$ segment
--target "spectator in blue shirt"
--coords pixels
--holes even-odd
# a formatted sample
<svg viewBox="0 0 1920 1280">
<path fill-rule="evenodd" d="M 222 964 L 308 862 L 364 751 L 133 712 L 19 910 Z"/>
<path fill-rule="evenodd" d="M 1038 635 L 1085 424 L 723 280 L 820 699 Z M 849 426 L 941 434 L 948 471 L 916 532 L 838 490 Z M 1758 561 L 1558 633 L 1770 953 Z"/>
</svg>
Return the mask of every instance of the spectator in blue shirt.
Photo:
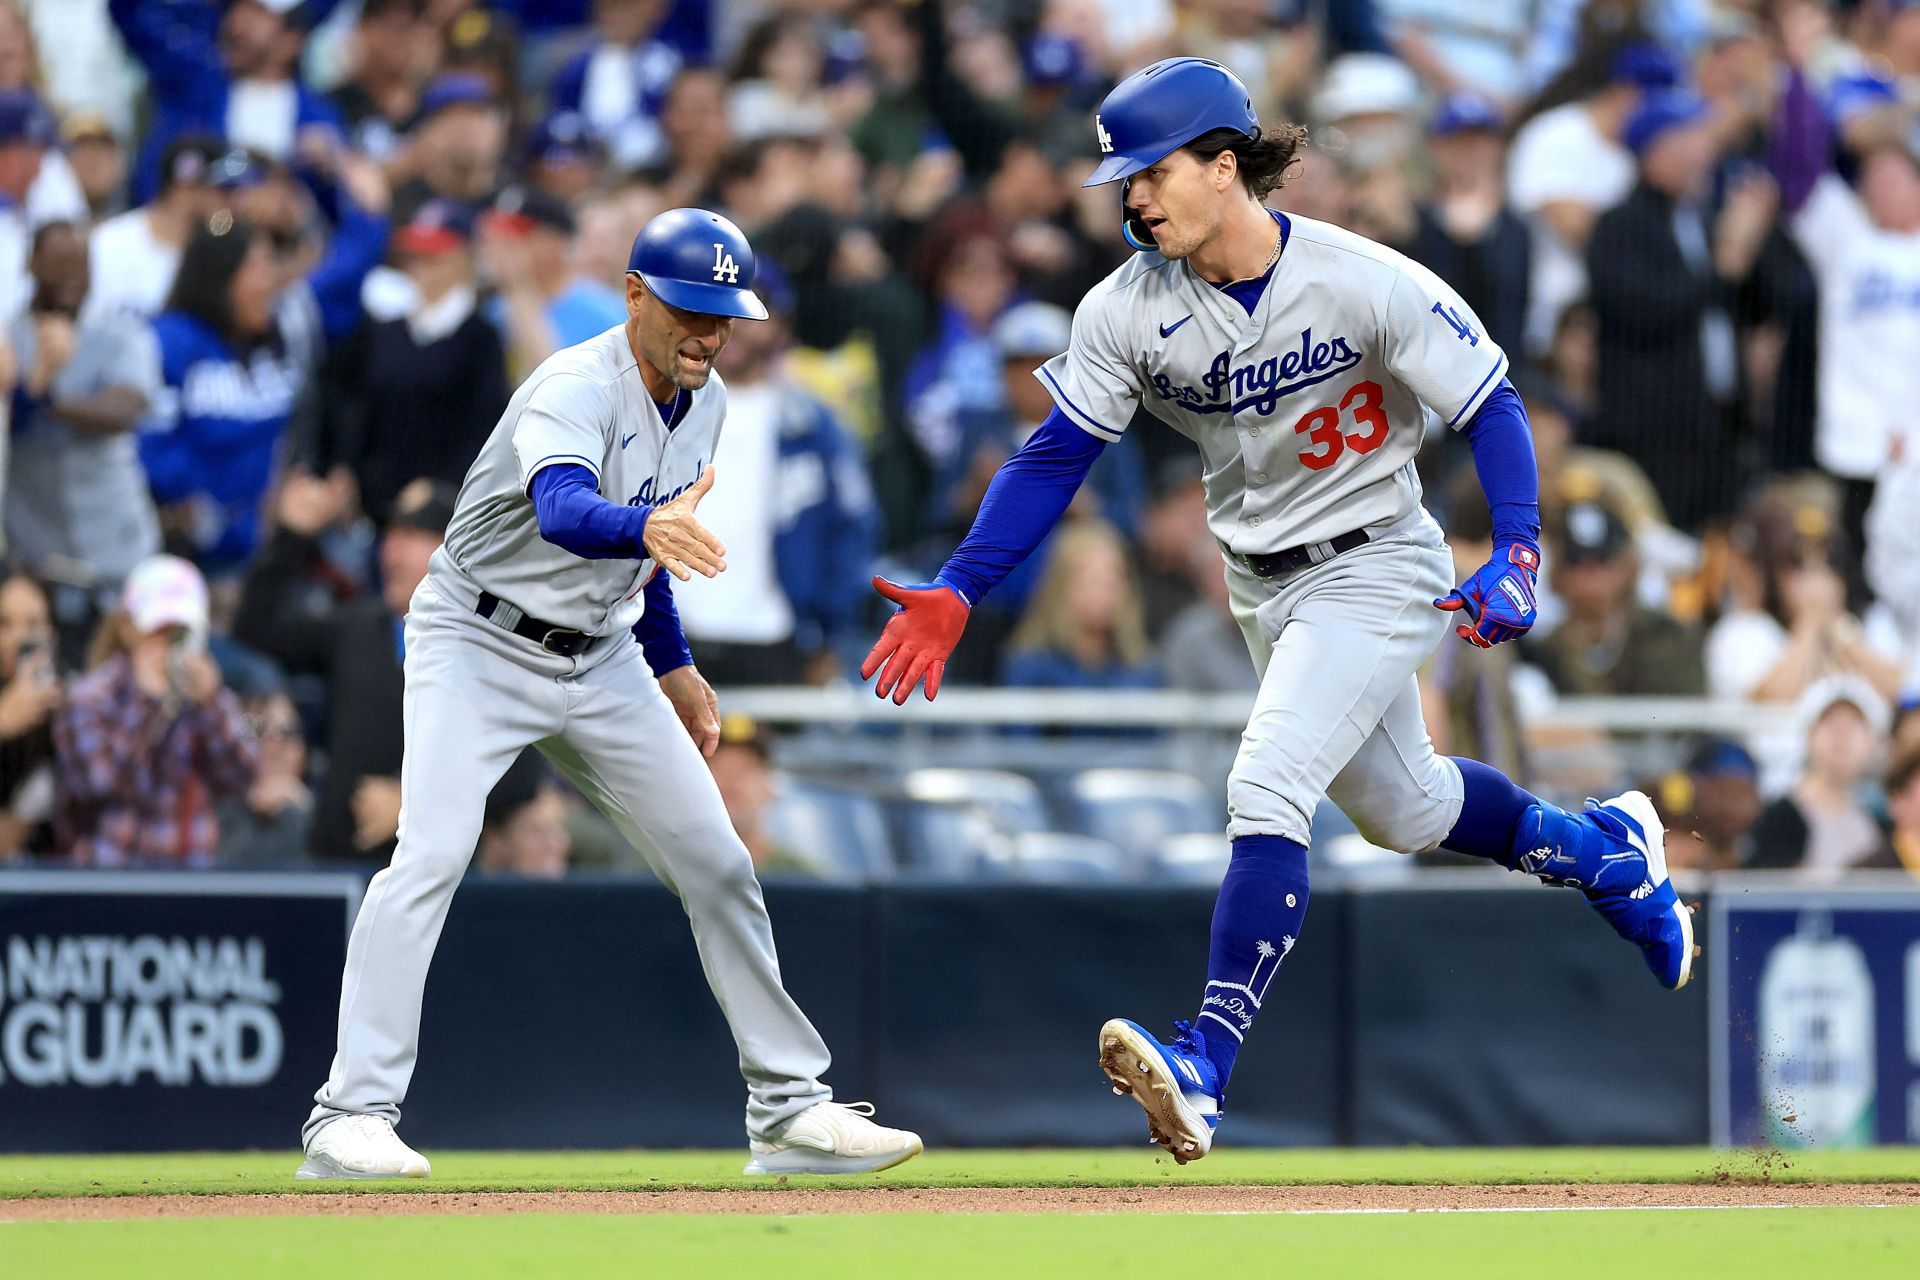
<svg viewBox="0 0 1920 1280">
<path fill-rule="evenodd" d="M 583 115 L 618 167 L 629 170 L 645 167 L 660 160 L 665 146 L 659 123 L 660 107 L 683 63 L 681 54 L 656 35 L 667 8 L 666 0 L 595 0 L 593 15 L 597 40 L 560 69 L 551 87 L 551 108 L 556 111 L 575 111 Z"/>
<path fill-rule="evenodd" d="M 159 156 L 173 138 L 183 134 L 208 134 L 282 161 L 293 157 L 299 137 L 315 127 L 339 135 L 342 122 L 337 107 L 297 79 L 305 28 L 324 19 L 339 0 L 308 0 L 299 7 L 245 0 L 108 0 L 110 13 L 130 52 L 146 69 L 153 121 L 134 176 L 134 201 L 143 202 L 157 190 Z"/>
<path fill-rule="evenodd" d="M 514 379 L 524 376 L 548 356 L 626 322 L 625 298 L 608 283 L 579 274 L 574 249 L 577 228 L 573 212 L 565 202 L 537 187 L 515 186 L 504 190 L 480 225 L 479 251 L 483 267 L 497 291 L 495 318 L 508 338 L 509 370 Z"/>
<path fill-rule="evenodd" d="M 164 385 L 152 417 L 141 427 L 140 453 L 170 542 L 191 554 L 211 576 L 238 569 L 258 542 L 260 504 L 273 482 L 289 417 L 327 342 L 342 339 L 360 320 L 360 283 L 386 250 L 387 224 L 384 214 L 366 205 L 385 206 L 386 192 L 373 165 L 360 157 L 341 158 L 341 184 L 327 193 L 338 214 L 332 240 L 316 266 L 289 284 L 286 264 L 302 252 L 283 226 L 273 234 L 254 222 L 220 211 L 189 242 L 165 310 L 154 320 Z"/>
<path fill-rule="evenodd" d="M 1110 525 L 1098 520 L 1078 519 L 1056 531 L 1043 575 L 1013 636 L 1003 675 L 1004 684 L 1019 686 L 1107 689 L 1159 687 L 1162 676 L 1151 660 L 1138 592 L 1132 580 L 1123 539 Z"/>
</svg>

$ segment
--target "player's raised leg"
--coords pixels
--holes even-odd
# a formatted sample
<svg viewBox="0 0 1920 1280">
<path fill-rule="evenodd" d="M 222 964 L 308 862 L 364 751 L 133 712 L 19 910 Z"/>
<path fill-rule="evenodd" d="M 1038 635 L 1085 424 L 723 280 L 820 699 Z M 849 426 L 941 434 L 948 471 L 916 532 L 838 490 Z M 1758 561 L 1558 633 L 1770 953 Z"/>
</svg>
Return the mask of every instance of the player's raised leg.
<svg viewBox="0 0 1920 1280">
<path fill-rule="evenodd" d="M 749 1093 L 747 1128 L 752 1155 L 748 1173 L 860 1173 L 891 1167 L 921 1152 L 921 1140 L 913 1133 L 873 1124 L 863 1104 L 837 1104 L 821 1079 L 829 1064 L 828 1047 L 783 986 L 769 918 L 749 853 L 736 834 L 702 755 L 636 648 L 585 673 L 563 740 L 542 744 L 542 749 L 600 807 L 683 901 L 707 978 L 734 1035 Z"/>
<path fill-rule="evenodd" d="M 503 651 L 515 639 L 440 601 L 429 585 L 417 593 L 406 626 L 405 748 L 399 839 L 391 864 L 372 878 L 351 932 L 342 986 L 336 1056 L 303 1130 L 306 1158 L 297 1175 L 302 1178 L 425 1177 L 429 1164 L 393 1133 L 415 1067 L 424 983 L 448 908 L 480 835 L 485 797 L 525 745 L 559 727 L 561 686 L 528 678 L 525 667 Z"/>
</svg>

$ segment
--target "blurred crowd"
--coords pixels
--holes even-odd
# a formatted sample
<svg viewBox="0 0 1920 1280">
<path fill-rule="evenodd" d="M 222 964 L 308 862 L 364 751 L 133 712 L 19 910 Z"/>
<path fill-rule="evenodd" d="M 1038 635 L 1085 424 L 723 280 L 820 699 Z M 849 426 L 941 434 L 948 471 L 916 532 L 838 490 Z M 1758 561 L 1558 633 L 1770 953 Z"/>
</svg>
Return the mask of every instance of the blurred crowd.
<svg viewBox="0 0 1920 1280">
<path fill-rule="evenodd" d="M 1125 256 L 1114 189 L 1079 187 L 1097 159 L 1091 111 L 1118 77 L 1173 52 L 1217 57 L 1247 81 L 1263 119 L 1304 121 L 1312 143 L 1272 204 L 1394 245 L 1449 280 L 1508 353 L 1537 438 L 1547 549 L 1541 625 L 1521 644 L 1484 653 L 1446 644 L 1423 677 L 1436 738 L 1526 778 L 1569 752 L 1534 726 L 1556 697 L 1680 694 L 1796 708 L 1792 743 L 1706 741 L 1659 792 L 1710 867 L 1920 865 L 1920 276 L 1920 2 L 1891 0 L 0 0 L 0 465 L 8 562 L 0 605 L 0 856 L 188 867 L 388 855 L 399 816 L 401 617 L 450 516 L 458 484 L 516 384 L 548 354 L 620 323 L 627 246 L 654 213 L 688 203 L 726 211 L 753 239 L 771 321 L 739 325 L 719 365 L 732 397 L 704 519 L 729 546 L 729 572 L 675 591 L 699 665 L 718 687 L 848 681 L 878 622 L 870 575 L 926 578 L 969 525 L 992 474 L 1051 408 L 1033 368 L 1065 347 L 1076 300 Z M 1255 679 L 1227 605 L 1191 445 L 1151 422 L 1109 448 L 1048 548 L 976 609 L 949 683 L 1244 691 Z M 529 755 L 494 795 L 480 865 L 542 873 L 624 856 Z M 1419 468 L 1465 573 L 1484 559 L 1491 531 L 1465 448 L 1433 423 Z M 764 736 L 749 725 L 717 765 L 745 832 L 778 790 Z"/>
</svg>

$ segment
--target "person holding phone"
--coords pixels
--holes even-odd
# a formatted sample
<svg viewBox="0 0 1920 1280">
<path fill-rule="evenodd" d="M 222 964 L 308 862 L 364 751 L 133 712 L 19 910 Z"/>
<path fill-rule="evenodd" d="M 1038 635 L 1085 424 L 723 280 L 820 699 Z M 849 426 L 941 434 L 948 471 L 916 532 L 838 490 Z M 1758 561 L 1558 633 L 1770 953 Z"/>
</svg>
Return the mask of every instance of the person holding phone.
<svg viewBox="0 0 1920 1280">
<path fill-rule="evenodd" d="M 21 570 L 0 574 L 0 864 L 26 853 L 48 852 L 51 848 L 52 764 L 54 753 L 50 721 L 61 700 L 61 685 L 55 667 L 48 596 L 39 581 Z"/>
<path fill-rule="evenodd" d="M 206 582 L 190 562 L 164 554 L 142 562 L 127 578 L 121 606 L 102 626 L 115 629 L 104 660 L 73 683 L 53 723 L 58 791 L 55 815 L 56 849 L 81 865 L 206 867 L 215 863 L 218 846 L 217 805 L 246 793 L 258 767 L 259 748 L 240 703 L 205 650 L 208 622 Z"/>
</svg>

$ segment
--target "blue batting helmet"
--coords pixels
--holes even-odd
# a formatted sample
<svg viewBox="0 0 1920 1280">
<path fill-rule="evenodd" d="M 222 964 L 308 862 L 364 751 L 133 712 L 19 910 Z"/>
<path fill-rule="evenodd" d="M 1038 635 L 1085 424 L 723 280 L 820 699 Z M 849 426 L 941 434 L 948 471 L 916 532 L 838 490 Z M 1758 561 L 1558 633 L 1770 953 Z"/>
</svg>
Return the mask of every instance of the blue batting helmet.
<svg viewBox="0 0 1920 1280">
<path fill-rule="evenodd" d="M 755 257 L 744 233 L 729 219 L 700 208 L 677 208 L 656 216 L 635 237 L 627 271 L 639 275 L 650 291 L 670 306 L 696 313 L 759 320 L 769 317 L 766 308 L 754 293 Z"/>
<path fill-rule="evenodd" d="M 1228 69 L 1213 61 L 1189 56 L 1159 61 L 1126 78 L 1107 95 L 1096 114 L 1096 132 L 1104 158 L 1083 185 L 1091 187 L 1129 177 L 1204 134 L 1221 127 L 1249 133 L 1260 127 L 1246 85 Z"/>
</svg>

